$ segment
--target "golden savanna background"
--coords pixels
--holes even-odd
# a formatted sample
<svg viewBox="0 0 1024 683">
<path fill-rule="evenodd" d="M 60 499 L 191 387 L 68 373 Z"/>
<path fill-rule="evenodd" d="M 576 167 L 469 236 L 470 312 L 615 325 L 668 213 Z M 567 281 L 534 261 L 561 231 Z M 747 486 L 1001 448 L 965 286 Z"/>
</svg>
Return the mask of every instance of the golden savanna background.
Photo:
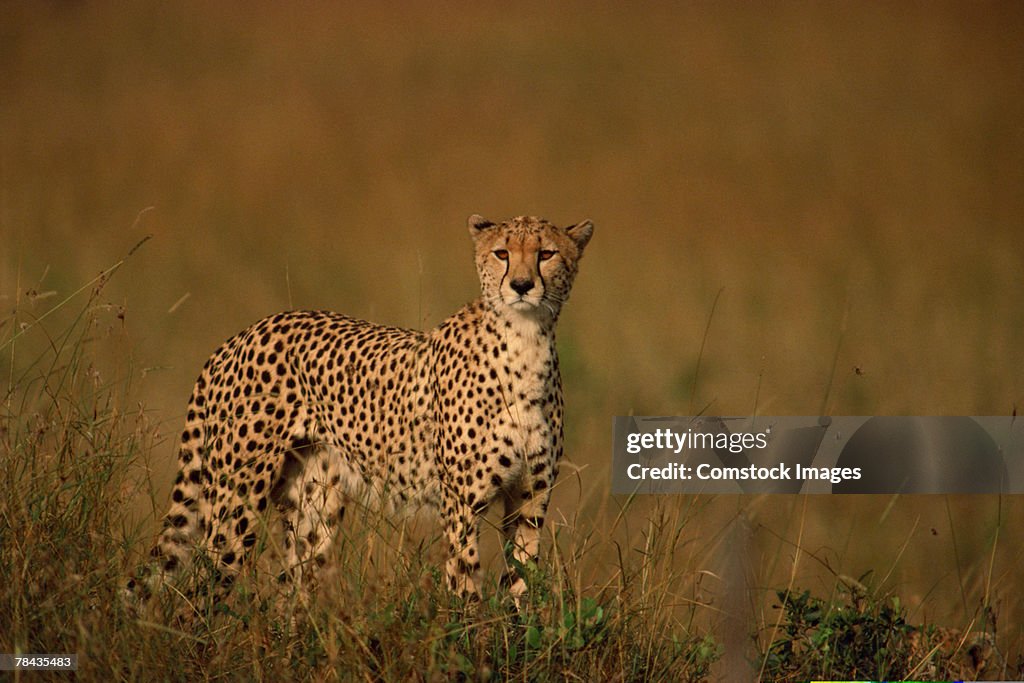
<svg viewBox="0 0 1024 683">
<path fill-rule="evenodd" d="M 828 596 L 842 574 L 901 597 L 913 621 L 981 631 L 983 606 L 997 614 L 1000 647 L 1015 657 L 1024 641 L 1024 502 L 1018 497 L 653 497 L 630 502 L 610 494 L 611 417 L 625 414 L 916 415 L 1010 415 L 1024 404 L 1024 10 L 1020 3 L 523 3 L 86 3 L 0 4 L 0 334 L 6 410 L 17 411 L 15 378 L 54 342 L 38 326 L 7 340 L 124 256 L 149 234 L 94 301 L 97 382 L 121 382 L 161 435 L 149 456 L 154 490 L 124 510 L 151 536 L 171 485 L 175 442 L 192 382 L 206 358 L 223 340 L 265 315 L 288 308 L 327 308 L 398 327 L 431 327 L 478 293 L 465 219 L 474 212 L 495 220 L 530 213 L 566 225 L 589 217 L 597 226 L 558 332 L 567 402 L 567 458 L 551 516 L 561 544 L 593 543 L 578 564 L 585 587 L 612 585 L 623 564 L 640 561 L 650 529 L 667 515 L 686 521 L 667 562 L 674 571 L 646 578 L 669 603 L 700 604 L 693 627 L 750 656 L 748 637 L 776 623 L 775 591 L 792 584 Z M 48 317 L 47 326 L 82 309 L 71 302 Z"/>
</svg>

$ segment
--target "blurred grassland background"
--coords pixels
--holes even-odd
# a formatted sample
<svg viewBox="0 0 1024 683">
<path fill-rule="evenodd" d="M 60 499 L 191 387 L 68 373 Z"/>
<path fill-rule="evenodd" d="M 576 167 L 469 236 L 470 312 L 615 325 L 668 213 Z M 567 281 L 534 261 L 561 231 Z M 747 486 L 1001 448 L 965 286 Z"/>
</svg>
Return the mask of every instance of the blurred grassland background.
<svg viewBox="0 0 1024 683">
<path fill-rule="evenodd" d="M 266 314 L 287 308 L 328 308 L 400 327 L 431 327 L 478 292 L 465 217 L 540 214 L 562 225 L 591 217 L 597 228 L 559 331 L 568 403 L 568 457 L 572 464 L 554 500 L 558 515 L 600 528 L 623 504 L 609 496 L 611 417 L 617 414 L 819 414 L 1008 414 L 1024 403 L 1024 5 L 1013 3 L 685 4 L 523 3 L 284 4 L 179 3 L 5 3 L 0 6 L 0 306 L 28 322 L 126 254 L 144 235 L 153 234 L 103 292 L 110 305 L 108 382 L 131 375 L 133 394 L 167 436 L 177 433 L 192 382 L 206 357 L 224 339 Z M 795 542 L 824 561 L 799 564 L 801 584 L 829 590 L 836 572 L 856 576 L 874 568 L 925 619 L 965 624 L 983 596 L 998 602 L 1017 642 L 1021 638 L 1024 506 L 1018 498 L 723 498 L 700 500 L 640 500 L 620 530 L 634 550 L 647 513 L 659 506 L 701 506 L 686 534 L 694 572 L 721 563 L 725 525 L 737 517 L 750 520 L 752 552 L 745 562 L 755 590 L 786 584 Z M 26 333 L 0 362 L 5 382 L 48 341 Z M 152 452 L 157 504 L 162 505 L 171 482 L 174 438 Z M 613 571 L 614 561 L 592 557 L 595 582 Z"/>
</svg>

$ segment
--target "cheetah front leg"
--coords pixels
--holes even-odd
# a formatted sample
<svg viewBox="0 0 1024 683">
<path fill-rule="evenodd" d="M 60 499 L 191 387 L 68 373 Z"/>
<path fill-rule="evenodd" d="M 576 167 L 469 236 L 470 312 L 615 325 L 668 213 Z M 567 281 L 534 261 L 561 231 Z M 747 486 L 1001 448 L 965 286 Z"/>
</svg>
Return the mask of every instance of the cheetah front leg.
<svg viewBox="0 0 1024 683">
<path fill-rule="evenodd" d="M 446 574 L 450 590 L 464 599 L 475 600 L 480 599 L 480 573 L 481 567 L 478 545 L 480 508 L 486 509 L 486 505 L 475 505 L 466 499 L 461 492 L 449 485 L 443 487 L 441 498 L 444 526 L 447 539 L 449 556 L 446 565 Z"/>
<path fill-rule="evenodd" d="M 520 569 L 535 564 L 539 553 L 540 536 L 549 502 L 555 471 L 553 459 L 546 451 L 527 459 L 524 473 L 518 480 L 518 485 L 504 492 L 505 510 L 503 530 L 506 541 L 506 560 L 509 567 L 502 579 L 518 606 L 527 589 L 526 581 Z"/>
</svg>

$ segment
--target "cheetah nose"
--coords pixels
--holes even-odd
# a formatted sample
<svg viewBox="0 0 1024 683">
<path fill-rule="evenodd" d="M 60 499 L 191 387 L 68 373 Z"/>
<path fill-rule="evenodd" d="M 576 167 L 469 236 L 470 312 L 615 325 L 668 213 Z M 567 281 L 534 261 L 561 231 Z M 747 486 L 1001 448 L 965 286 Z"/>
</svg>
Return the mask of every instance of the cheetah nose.
<svg viewBox="0 0 1024 683">
<path fill-rule="evenodd" d="M 511 281 L 511 288 L 520 295 L 524 295 L 533 288 L 533 281 L 529 279 L 516 279 Z"/>
</svg>

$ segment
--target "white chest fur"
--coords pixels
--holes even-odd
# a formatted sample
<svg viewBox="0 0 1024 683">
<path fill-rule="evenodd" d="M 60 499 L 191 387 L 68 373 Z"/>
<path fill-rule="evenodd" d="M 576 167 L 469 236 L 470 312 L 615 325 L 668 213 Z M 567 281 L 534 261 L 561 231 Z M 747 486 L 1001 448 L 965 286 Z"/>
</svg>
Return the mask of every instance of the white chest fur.
<svg viewBox="0 0 1024 683">
<path fill-rule="evenodd" d="M 556 349 L 552 330 L 526 316 L 513 315 L 502 321 L 502 334 L 507 350 L 496 359 L 497 372 L 504 404 L 504 419 L 499 427 L 499 436 L 509 438 L 517 455 L 525 457 L 543 450 L 550 445 L 551 430 L 544 407 L 549 397 L 557 392 Z"/>
</svg>

